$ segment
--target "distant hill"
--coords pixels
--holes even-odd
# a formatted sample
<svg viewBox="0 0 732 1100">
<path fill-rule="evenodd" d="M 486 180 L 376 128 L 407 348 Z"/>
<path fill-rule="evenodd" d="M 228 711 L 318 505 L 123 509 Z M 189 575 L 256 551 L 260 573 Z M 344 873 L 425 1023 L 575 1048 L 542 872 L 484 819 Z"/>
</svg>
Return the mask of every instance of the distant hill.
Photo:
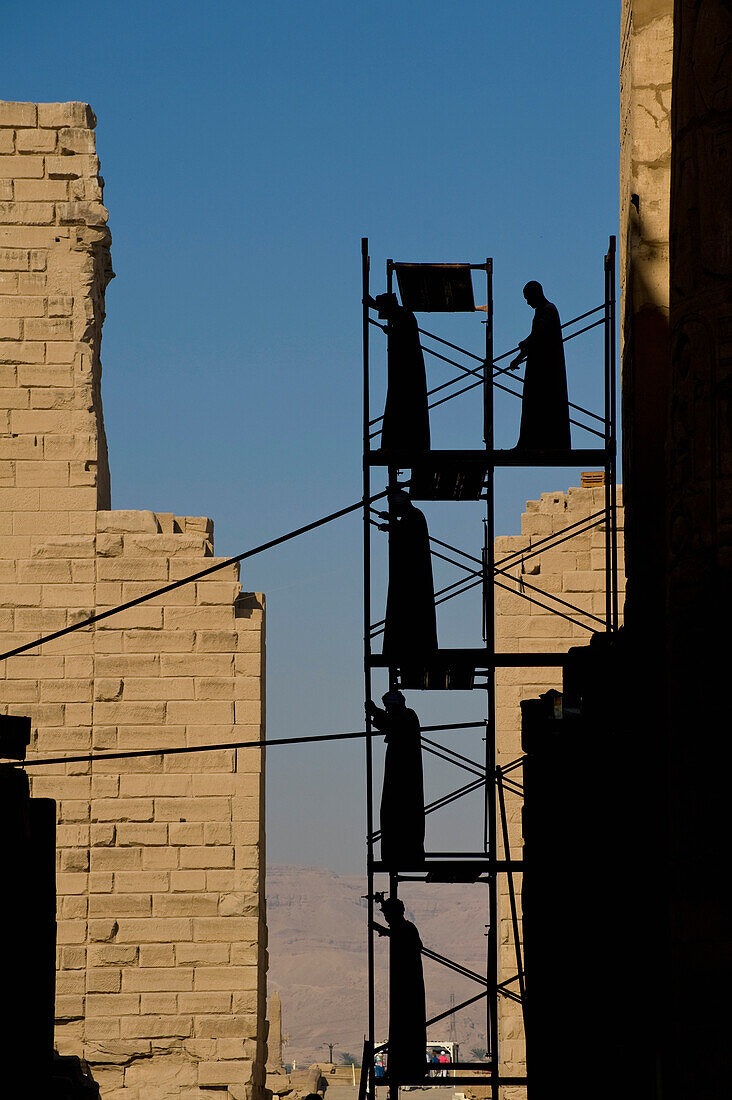
<svg viewBox="0 0 732 1100">
<path fill-rule="evenodd" d="M 269 991 L 278 990 L 282 1000 L 284 1033 L 290 1037 L 285 1047 L 285 1060 L 301 1063 L 328 1059 L 326 1042 L 336 1043 L 334 1056 L 347 1052 L 360 1057 L 367 1017 L 366 923 L 365 877 L 339 875 L 322 868 L 269 865 L 267 872 L 267 908 L 269 931 Z M 484 974 L 487 891 L 485 886 L 426 885 L 421 883 L 402 887 L 408 917 L 417 924 L 424 946 Z M 480 992 L 479 985 L 425 959 L 428 1018 L 450 1007 L 452 994 L 456 1004 Z M 485 999 L 455 1015 L 456 1038 L 467 1057 L 471 1047 L 486 1047 Z M 377 941 L 377 1030 L 386 1038 L 387 1019 L 385 1009 L 386 969 L 386 940 Z M 428 1029 L 429 1039 L 450 1041 L 450 1018 Z"/>
</svg>

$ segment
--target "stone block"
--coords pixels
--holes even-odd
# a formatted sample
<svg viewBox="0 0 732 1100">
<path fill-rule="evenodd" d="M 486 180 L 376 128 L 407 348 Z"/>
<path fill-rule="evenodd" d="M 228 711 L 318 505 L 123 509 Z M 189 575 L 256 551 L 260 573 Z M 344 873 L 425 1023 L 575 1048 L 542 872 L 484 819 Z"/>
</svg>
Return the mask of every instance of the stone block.
<svg viewBox="0 0 732 1100">
<path fill-rule="evenodd" d="M 172 1014 L 177 1012 L 178 1004 L 178 997 L 176 993 L 141 993 L 141 1014 L 145 1015 L 166 1014 Z"/>
<path fill-rule="evenodd" d="M 214 967 L 199 966 L 194 971 L 194 988 L 198 991 L 255 989 L 257 985 L 257 966 L 236 966 Z"/>
<path fill-rule="evenodd" d="M 200 1062 L 198 1068 L 198 1081 L 199 1085 L 206 1088 L 225 1087 L 232 1083 L 238 1083 L 245 1084 L 250 1082 L 252 1078 L 252 1068 L 251 1063 L 243 1061 L 222 1061 L 212 1062 Z"/>
<path fill-rule="evenodd" d="M 251 918 L 237 917 L 194 918 L 194 936 L 197 942 L 218 942 L 249 941 L 256 938 L 258 932 L 257 921 Z"/>
<path fill-rule="evenodd" d="M 87 1012 L 90 1017 L 111 1016 L 119 1017 L 138 1013 L 140 1005 L 139 996 L 133 993 L 89 993 L 87 997 Z"/>
<path fill-rule="evenodd" d="M 94 129 L 97 122 L 95 114 L 88 104 L 76 101 L 60 103 L 44 103 L 38 104 L 38 126 L 50 128 L 75 127 Z"/>
<path fill-rule="evenodd" d="M 55 213 L 54 205 L 50 203 L 7 202 L 0 202 L 0 224 L 16 224 L 25 226 L 50 224 L 54 221 Z"/>
<path fill-rule="evenodd" d="M 203 654 L 197 652 L 188 654 L 161 654 L 161 672 L 163 676 L 168 677 L 193 676 L 198 677 L 221 677 L 228 678 L 232 676 L 234 669 L 234 657 L 231 652 L 225 653 Z"/>
<path fill-rule="evenodd" d="M 51 179 L 75 179 L 82 176 L 94 176 L 98 175 L 99 163 L 98 158 L 93 155 L 82 155 L 67 155 L 57 156 L 53 155 L 45 157 L 47 177 Z M 38 174 L 43 176 L 43 170 Z"/>
<path fill-rule="evenodd" d="M 168 874 L 164 871 L 132 870 L 115 870 L 114 880 L 115 890 L 118 894 L 143 892 L 147 893 L 164 892 L 168 890 Z"/>
<path fill-rule="evenodd" d="M 27 295 L 0 295 L 0 317 L 42 317 L 45 312 L 45 299 L 39 296 Z"/>
<path fill-rule="evenodd" d="M 189 892 L 194 891 L 204 892 L 206 888 L 206 876 L 204 871 L 200 870 L 193 871 L 187 870 L 178 872 L 171 872 L 171 891 Z"/>
<path fill-rule="evenodd" d="M 62 153 L 69 153 L 92 154 L 96 152 L 95 143 L 95 135 L 92 129 L 85 126 L 70 126 L 60 128 L 58 135 L 59 148 Z"/>
<path fill-rule="evenodd" d="M 100 201 L 83 201 L 58 203 L 56 209 L 59 225 L 82 225 L 96 227 L 105 226 L 108 220 L 108 211 Z"/>
<path fill-rule="evenodd" d="M 28 269 L 29 265 L 29 253 L 27 249 L 5 248 L 0 248 L 0 271 L 24 271 Z"/>
<path fill-rule="evenodd" d="M 132 1016 L 123 1017 L 121 1021 L 121 1035 L 126 1038 L 186 1038 L 192 1035 L 193 1029 L 192 1017 L 176 1014 L 138 1017 Z"/>
<path fill-rule="evenodd" d="M 42 178 L 44 174 L 43 158 L 29 155 L 0 156 L 0 178 Z"/>
<path fill-rule="evenodd" d="M 187 918 L 155 917 L 147 919 L 120 919 L 117 934 L 117 941 L 121 943 L 158 943 L 167 944 L 180 941 L 190 941 L 193 937 L 192 920 Z"/>
<path fill-rule="evenodd" d="M 108 967 L 96 968 L 90 967 L 86 972 L 87 991 L 91 993 L 119 993 L 121 989 L 121 970 L 118 968 Z"/>
<path fill-rule="evenodd" d="M 187 967 L 144 967 L 137 969 L 126 969 L 123 974 L 123 989 L 131 991 L 151 991 L 162 992 L 186 990 L 191 991 L 193 987 L 193 968 Z"/>
<path fill-rule="evenodd" d="M 143 861 L 143 869 L 152 871 L 170 871 L 177 870 L 179 865 L 179 855 L 177 849 L 166 847 L 159 847 L 155 848 L 145 848 L 142 853 Z"/>
<path fill-rule="evenodd" d="M 175 949 L 178 962 L 182 964 L 188 962 L 197 966 L 204 965 L 213 966 L 226 965 L 230 960 L 230 946 L 225 943 L 214 943 L 204 944 L 194 942 L 178 944 Z"/>
<path fill-rule="evenodd" d="M 153 943 L 141 946 L 139 950 L 139 965 L 143 967 L 171 967 L 175 965 L 175 948 L 173 944 L 163 944 Z"/>
<path fill-rule="evenodd" d="M 68 196 L 68 182 L 64 180 L 24 179 L 15 180 L 14 196 L 17 201 L 43 201 L 52 202 L 65 200 Z"/>
<path fill-rule="evenodd" d="M 20 320 L 14 320 L 11 318 L 3 318 L 0 322 L 0 340 L 20 340 L 21 334 L 20 328 L 21 324 Z"/>
<path fill-rule="evenodd" d="M 228 868 L 234 866 L 234 853 L 232 847 L 221 845 L 210 845 L 203 847 L 186 847 L 181 850 L 180 857 L 180 864 L 182 869 Z"/>
<path fill-rule="evenodd" d="M 230 625 L 233 615 L 233 608 L 229 606 L 224 607 L 218 606 L 166 607 L 164 613 L 165 628 L 169 630 L 203 630 Z"/>
<path fill-rule="evenodd" d="M 189 652 L 193 649 L 194 641 L 194 632 L 172 630 L 156 631 L 137 629 L 125 629 L 124 647 L 127 652 L 153 652 L 162 654 L 167 653 Z"/>
<path fill-rule="evenodd" d="M 105 821 L 153 821 L 153 800 L 136 798 L 96 799 L 92 809 L 94 820 Z"/>
<path fill-rule="evenodd" d="M 120 787 L 120 794 L 124 797 L 184 797 L 192 793 L 192 780 L 191 776 L 183 774 L 172 775 L 168 774 L 157 774 L 151 775 L 129 774 L 121 776 Z"/>
<path fill-rule="evenodd" d="M 57 133 L 52 130 L 34 129 L 20 129 L 16 135 L 15 147 L 17 152 L 24 153 L 51 153 L 55 151 L 57 146 Z"/>
<path fill-rule="evenodd" d="M 188 724 L 227 725 L 234 722 L 234 706 L 231 702 L 223 701 L 184 701 L 172 700 L 167 705 L 167 711 L 170 722 L 181 724 Z"/>
<path fill-rule="evenodd" d="M 204 799 L 186 798 L 159 798 L 155 800 L 155 819 L 163 821 L 191 821 L 230 820 L 231 808 L 230 799 L 209 797 Z"/>
<path fill-rule="evenodd" d="M 36 127 L 37 111 L 36 104 L 27 102 L 0 101 L 0 127 Z"/>
<path fill-rule="evenodd" d="M 104 1017 L 102 1018 L 90 1018 L 85 1021 L 85 1035 L 88 1040 L 95 1040 L 99 1041 L 117 1038 L 120 1034 L 120 1020 L 115 1018 Z"/>
<path fill-rule="evenodd" d="M 227 657 L 238 647 L 238 636 L 234 630 L 198 630 L 196 637 L 196 648 L 197 652 L 205 653 L 220 654 Z"/>
<path fill-rule="evenodd" d="M 219 911 L 218 894 L 192 894 L 187 888 L 185 893 L 158 894 L 153 897 L 153 916 L 215 916 Z"/>
</svg>

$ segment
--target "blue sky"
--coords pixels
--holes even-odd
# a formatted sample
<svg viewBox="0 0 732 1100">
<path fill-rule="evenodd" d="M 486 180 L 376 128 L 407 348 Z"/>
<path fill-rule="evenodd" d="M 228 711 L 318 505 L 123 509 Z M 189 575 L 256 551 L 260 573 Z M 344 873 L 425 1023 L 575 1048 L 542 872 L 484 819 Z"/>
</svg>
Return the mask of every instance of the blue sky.
<svg viewBox="0 0 732 1100">
<path fill-rule="evenodd" d="M 360 237 L 370 237 L 375 287 L 382 290 L 384 259 L 495 261 L 496 351 L 513 346 L 531 325 L 520 287 L 538 277 L 566 320 L 602 299 L 602 256 L 617 225 L 619 4 L 605 0 L 414 2 L 208 2 L 97 4 L 41 1 L 5 20 L 3 99 L 86 100 L 95 108 L 116 278 L 108 289 L 103 348 L 103 397 L 112 471 L 113 506 L 214 516 L 217 553 L 229 555 L 357 499 L 360 493 Z M 245 565 L 244 586 L 268 594 L 268 718 L 270 736 L 357 729 L 362 725 L 360 522 L 354 517 Z M 349 746 L 272 750 L 269 755 L 269 858 L 356 871 L 362 863 L 362 749 Z M 576 471 L 527 471 L 502 477 L 497 498 L 497 533 L 515 533 L 526 498 L 577 483 Z M 587 337 L 569 356 L 570 396 L 597 407 L 600 342 Z M 447 406 L 433 428 L 438 442 L 478 446 L 476 408 L 465 397 Z M 468 506 L 460 514 L 435 511 L 434 527 L 474 550 L 480 520 Z M 413 696 L 426 724 L 475 710 L 475 700 Z M 480 623 L 468 596 L 445 622 L 444 641 Z M 515 441 L 519 410 L 510 403 L 499 405 L 497 435 L 507 447 Z M 436 844 L 455 842 L 466 821 L 457 811 L 444 818 Z M 480 317 L 470 317 L 453 330 L 480 352 Z M 439 792 L 454 777 L 435 773 L 428 782 Z"/>
</svg>

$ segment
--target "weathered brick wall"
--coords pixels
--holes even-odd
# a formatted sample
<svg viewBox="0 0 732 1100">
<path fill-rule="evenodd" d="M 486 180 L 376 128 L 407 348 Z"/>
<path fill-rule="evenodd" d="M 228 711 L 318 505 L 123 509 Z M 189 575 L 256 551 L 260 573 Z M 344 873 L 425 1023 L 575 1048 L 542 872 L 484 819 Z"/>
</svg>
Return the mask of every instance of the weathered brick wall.
<svg viewBox="0 0 732 1100">
<path fill-rule="evenodd" d="M 265 1058 L 264 753 L 256 748 L 31 769 L 33 792 L 58 801 L 58 936 L 57 1043 L 62 1052 L 85 1053 L 106 1099 L 194 1096 L 251 1097 L 262 1086 Z M 144 511 L 110 511 L 108 466 L 100 397 L 100 346 L 105 287 L 111 276 L 108 233 L 94 148 L 94 116 L 86 104 L 0 104 L 0 646 L 10 648 L 214 563 L 212 521 Z M 260 739 L 264 728 L 264 598 L 240 592 L 237 568 L 232 567 L 130 611 L 0 663 L 0 705 L 5 712 L 31 715 L 35 736 L 31 755 L 188 746 Z"/>
<path fill-rule="evenodd" d="M 505 582 L 518 590 L 525 581 L 603 619 L 605 612 L 605 533 L 603 525 L 527 559 L 524 564 L 513 559 L 510 571 L 515 580 Z M 505 652 L 566 652 L 570 647 L 589 643 L 590 631 L 523 599 L 516 591 L 499 591 L 496 596 L 496 649 Z M 544 492 L 539 501 L 529 501 L 523 514 L 520 535 L 498 537 L 495 542 L 495 562 L 531 545 L 604 508 L 604 488 L 571 488 L 566 492 Z M 551 688 L 562 689 L 561 669 L 543 668 L 497 669 L 497 765 L 504 766 L 521 756 L 520 701 L 535 697 Z M 520 1005 L 508 999 L 500 1000 L 499 1030 L 504 1074 L 523 1075 L 526 1071 L 524 1033 Z M 516 975 L 516 957 L 507 881 L 502 875 L 499 885 L 499 982 Z M 520 857 L 522 844 L 521 815 L 523 800 L 506 789 L 506 805 L 512 858 Z M 620 505 L 617 512 L 620 597 L 622 607 L 624 568 L 623 543 L 623 509 Z M 526 1097 L 525 1088 L 504 1088 L 505 1099 Z M 546 906 L 561 905 L 561 875 L 569 872 L 558 871 L 559 894 L 546 900 Z M 519 915 L 521 911 L 521 874 L 514 875 Z M 558 609 L 589 625 L 594 625 L 587 617 L 562 607 Z M 577 914 L 567 912 L 567 937 L 571 939 L 571 925 Z M 520 769 L 510 774 L 520 783 L 522 776 Z M 623 505 L 619 489 L 618 504 Z"/>
</svg>

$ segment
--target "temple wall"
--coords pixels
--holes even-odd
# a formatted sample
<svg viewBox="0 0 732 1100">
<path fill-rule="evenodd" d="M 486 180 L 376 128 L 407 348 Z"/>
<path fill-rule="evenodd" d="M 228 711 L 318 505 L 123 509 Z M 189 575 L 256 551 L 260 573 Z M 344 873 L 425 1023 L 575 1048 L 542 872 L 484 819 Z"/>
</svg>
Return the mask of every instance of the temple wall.
<svg viewBox="0 0 732 1100">
<path fill-rule="evenodd" d="M 525 594 L 547 602 L 525 585 L 534 585 L 603 620 L 605 612 L 605 533 L 603 524 L 523 561 L 512 556 L 506 566 L 512 577 L 500 579 L 516 591 L 496 592 L 496 650 L 503 652 L 566 652 L 570 647 L 588 644 L 591 631 L 525 600 L 519 593 L 523 584 Z M 571 488 L 566 491 L 542 493 L 540 500 L 527 502 L 519 535 L 498 537 L 495 542 L 495 564 L 521 550 L 529 550 L 535 543 L 604 508 L 604 488 Z M 522 755 L 520 702 L 552 689 L 562 690 L 561 668 L 505 668 L 496 670 L 497 765 L 504 767 Z M 521 1006 L 513 1000 L 500 999 L 499 1032 L 503 1074 L 521 1076 L 526 1074 L 526 1053 Z M 499 878 L 499 982 L 507 981 L 517 973 L 515 945 L 506 875 Z M 522 798 L 507 788 L 505 793 L 511 858 L 520 858 L 522 846 Z M 617 518 L 620 597 L 624 589 L 623 520 L 622 495 L 619 489 Z M 527 1092 L 524 1087 L 504 1087 L 504 1100 L 524 1100 Z M 595 630 L 603 630 L 600 623 L 562 607 L 559 609 Z M 522 876 L 518 873 L 514 879 L 520 921 Z M 567 937 L 571 940 L 571 922 L 577 915 L 567 912 Z M 547 906 L 562 904 L 560 895 L 546 899 Z M 520 783 L 523 774 L 520 767 L 508 775 Z M 571 870 L 557 868 L 558 881 Z M 567 1042 L 571 1043 L 571 1021 L 567 1021 Z M 499 854 L 506 854 L 502 843 Z M 516 982 L 509 988 L 519 990 Z M 571 853 L 561 857 L 568 861 Z"/>
<path fill-rule="evenodd" d="M 264 897 L 264 752 L 255 748 L 32 768 L 32 794 L 56 798 L 58 809 L 58 902 L 57 1047 L 88 1059 L 105 1098 L 257 1097 L 265 1077 L 266 931 Z M 0 103 L 0 645 L 5 651 L 214 563 L 212 520 L 152 511 L 110 511 L 110 478 L 102 414 L 100 348 L 105 289 L 112 273 L 92 110 L 85 104 Z M 264 599 L 241 591 L 237 566 L 219 573 L 74 634 L 0 662 L 0 707 L 7 713 L 30 715 L 35 737 L 28 757 L 260 740 L 264 729 Z"/>
<path fill-rule="evenodd" d="M 627 514 L 628 602 L 626 620 L 630 626 L 634 619 L 660 624 L 664 605 L 664 574 L 657 550 L 665 534 L 665 447 L 670 363 L 668 338 L 669 318 L 669 215 L 671 159 L 671 97 L 673 37 L 673 0 L 622 0 L 620 95 L 621 99 L 620 208 L 619 256 L 622 378 L 623 466 Z"/>
<path fill-rule="evenodd" d="M 718 625 L 729 621 L 732 611 L 732 10 L 728 0 L 675 0 L 674 19 L 670 264 L 671 359 L 666 450 L 667 507 L 664 552 L 666 592 L 667 822 L 667 959 L 661 1075 L 666 1094 L 673 1100 L 710 1100 L 727 1096 L 732 1069 L 729 1036 L 732 922 L 723 868 L 730 850 L 728 699 L 729 651 Z M 706 776 L 698 766 L 700 745 L 713 765 Z"/>
</svg>

